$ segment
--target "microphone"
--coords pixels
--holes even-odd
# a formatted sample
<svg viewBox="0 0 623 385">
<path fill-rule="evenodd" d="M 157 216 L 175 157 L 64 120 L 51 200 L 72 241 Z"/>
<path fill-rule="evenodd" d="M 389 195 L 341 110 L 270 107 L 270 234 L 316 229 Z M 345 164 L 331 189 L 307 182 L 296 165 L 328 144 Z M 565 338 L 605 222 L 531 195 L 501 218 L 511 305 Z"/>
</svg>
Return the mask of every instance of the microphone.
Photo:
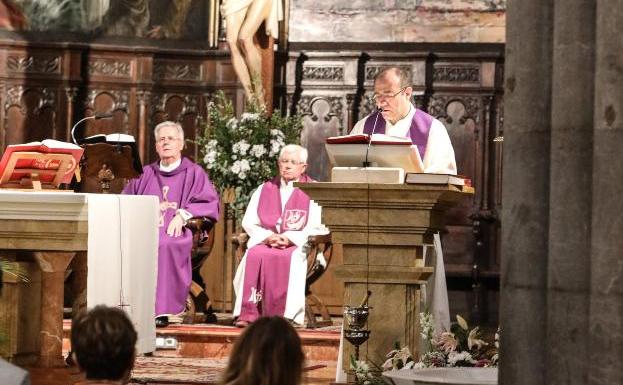
<svg viewBox="0 0 623 385">
<path fill-rule="evenodd" d="M 72 126 L 71 132 L 72 142 L 73 140 L 74 144 L 78 144 L 75 137 L 75 130 L 79 124 L 87 120 L 109 119 L 113 117 L 113 114 L 109 112 L 96 112 L 94 115 L 88 116 L 81 119 Z"/>
<path fill-rule="evenodd" d="M 362 166 L 366 168 L 370 166 L 370 162 L 368 161 L 368 157 L 370 146 L 371 146 L 372 136 L 375 132 L 376 127 L 379 115 L 381 115 L 382 108 L 378 107 L 376 109 L 376 115 L 375 120 L 373 125 L 373 129 L 369 137 L 368 145 L 367 146 L 365 155 L 365 159 Z"/>
</svg>

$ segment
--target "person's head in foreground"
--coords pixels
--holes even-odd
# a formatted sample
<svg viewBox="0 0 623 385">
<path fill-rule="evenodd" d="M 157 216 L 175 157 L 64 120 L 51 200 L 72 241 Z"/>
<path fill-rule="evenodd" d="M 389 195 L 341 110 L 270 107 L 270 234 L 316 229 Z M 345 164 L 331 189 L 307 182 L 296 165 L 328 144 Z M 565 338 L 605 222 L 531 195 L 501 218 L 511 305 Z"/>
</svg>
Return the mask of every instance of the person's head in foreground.
<svg viewBox="0 0 623 385">
<path fill-rule="evenodd" d="M 71 345 L 75 360 L 80 368 L 86 375 L 87 380 L 117 381 L 123 384 L 128 383 L 135 358 L 135 346 L 137 339 L 137 334 L 132 323 L 126 314 L 120 309 L 99 305 L 89 311 L 78 314 L 72 322 L 71 333 Z"/>
<path fill-rule="evenodd" d="M 296 181 L 305 173 L 307 165 L 308 151 L 304 147 L 293 144 L 288 144 L 282 148 L 278 159 L 279 173 L 281 177 L 285 182 Z"/>
<path fill-rule="evenodd" d="M 263 317 L 250 324 L 239 337 L 235 344 L 221 384 L 226 385 L 300 385 L 304 358 L 300 339 L 294 328 L 283 317 Z"/>
</svg>

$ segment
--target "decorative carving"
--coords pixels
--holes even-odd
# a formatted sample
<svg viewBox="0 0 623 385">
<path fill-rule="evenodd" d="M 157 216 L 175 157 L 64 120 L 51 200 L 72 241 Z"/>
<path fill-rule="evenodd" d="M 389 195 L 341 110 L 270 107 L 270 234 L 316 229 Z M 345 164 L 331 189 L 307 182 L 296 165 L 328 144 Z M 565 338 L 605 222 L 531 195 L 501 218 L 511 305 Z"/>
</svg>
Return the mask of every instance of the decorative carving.
<svg viewBox="0 0 623 385">
<path fill-rule="evenodd" d="M 202 68 L 200 64 L 196 63 L 175 63 L 156 61 L 154 64 L 153 77 L 157 80 L 178 80 L 200 81 L 202 77 Z"/>
<path fill-rule="evenodd" d="M 92 89 L 88 91 L 87 98 L 85 102 L 85 108 L 95 109 L 95 99 L 101 94 L 107 94 L 112 96 L 114 102 L 111 111 L 121 110 L 129 113 L 128 103 L 129 105 L 129 91 L 125 90 L 110 90 Z"/>
<path fill-rule="evenodd" d="M 137 91 L 137 97 L 139 104 L 144 105 L 145 105 L 150 98 L 151 96 L 151 92 L 149 91 L 143 90 L 139 90 L 141 91 Z"/>
<path fill-rule="evenodd" d="M 304 66 L 302 76 L 303 80 L 310 80 L 314 81 L 321 80 L 339 82 L 344 80 L 344 70 L 343 66 Z"/>
<path fill-rule="evenodd" d="M 373 93 L 369 93 L 364 95 L 362 99 L 361 106 L 360 105 L 358 120 L 362 119 L 371 113 L 376 109 L 376 104 L 373 98 L 372 99 Z"/>
<path fill-rule="evenodd" d="M 465 114 L 462 115 L 459 121 L 460 124 L 464 124 L 468 119 L 472 119 L 478 124 L 480 120 L 480 116 L 479 112 L 481 104 L 479 98 L 470 96 L 433 96 L 430 101 L 428 113 L 437 118 L 444 118 L 448 124 L 452 124 L 452 117 L 448 115 L 447 108 L 451 102 L 459 102 L 465 107 Z"/>
<path fill-rule="evenodd" d="M 8 72 L 21 73 L 27 73 L 31 74 L 35 73 L 48 74 L 60 73 L 61 69 L 60 62 L 61 64 L 61 56 L 39 55 L 29 55 L 27 56 L 9 56 L 7 59 L 7 68 Z"/>
<path fill-rule="evenodd" d="M 480 70 L 478 66 L 462 66 L 442 65 L 434 66 L 433 73 L 433 81 L 438 82 L 468 82 L 479 83 L 480 79 Z"/>
<path fill-rule="evenodd" d="M 88 71 L 89 75 L 94 76 L 110 76 L 115 77 L 126 78 L 131 76 L 131 61 L 121 61 L 114 59 L 98 59 L 88 63 Z"/>
<path fill-rule="evenodd" d="M 25 107 L 22 102 L 22 98 L 25 93 L 30 91 L 37 92 L 40 96 L 38 104 L 34 107 L 33 113 L 38 114 L 44 108 L 50 108 L 55 109 L 56 103 L 57 91 L 49 88 L 25 88 L 22 86 L 14 86 L 9 88 L 6 93 L 5 110 L 6 110 L 12 106 L 19 106 L 22 113 L 26 114 Z"/>
<path fill-rule="evenodd" d="M 375 77 L 383 70 L 389 67 L 396 66 L 393 64 L 388 64 L 378 65 L 367 65 L 365 69 L 365 80 L 366 82 L 370 81 L 374 81 Z M 400 65 L 396 67 L 398 67 L 404 71 L 408 74 L 410 80 L 412 76 L 412 67 L 408 65 Z"/>
<path fill-rule="evenodd" d="M 296 106 L 300 114 L 304 116 L 307 115 L 314 121 L 318 121 L 318 116 L 314 114 L 312 106 L 319 100 L 324 100 L 328 102 L 330 109 L 328 113 L 324 117 L 324 122 L 329 122 L 335 116 L 343 127 L 343 98 L 338 96 L 323 96 L 303 95 Z"/>
<path fill-rule="evenodd" d="M 64 89 L 67 99 L 69 103 L 73 103 L 74 102 L 77 95 L 77 91 L 78 91 L 77 87 L 65 87 Z"/>
<path fill-rule="evenodd" d="M 169 119 L 168 114 L 166 110 L 166 105 L 170 98 L 175 97 L 181 98 L 183 101 L 183 106 L 178 117 L 178 119 L 183 116 L 190 114 L 196 114 L 198 119 L 203 119 L 199 115 L 199 107 L 200 103 L 201 95 L 190 95 L 170 94 L 164 93 L 166 94 L 153 94 L 152 98 L 153 114 L 160 112 L 165 113 L 165 119 Z"/>
</svg>

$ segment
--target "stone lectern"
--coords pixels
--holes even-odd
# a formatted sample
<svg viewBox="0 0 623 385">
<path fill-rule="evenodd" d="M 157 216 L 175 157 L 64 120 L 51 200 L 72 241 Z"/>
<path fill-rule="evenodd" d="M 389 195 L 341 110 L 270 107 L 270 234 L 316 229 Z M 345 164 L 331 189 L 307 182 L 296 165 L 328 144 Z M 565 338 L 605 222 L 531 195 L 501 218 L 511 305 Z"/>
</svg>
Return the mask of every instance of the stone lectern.
<svg viewBox="0 0 623 385">
<path fill-rule="evenodd" d="M 445 211 L 467 195 L 471 194 L 451 185 L 390 184 L 343 183 L 318 182 L 296 184 L 322 207 L 322 222 L 331 230 L 334 244 L 341 244 L 343 248 L 343 264 L 335 269 L 336 277 L 344 282 L 344 305 L 358 306 L 369 289 L 372 293 L 368 304 L 371 308 L 367 326 L 371 332 L 369 340 L 360 347 L 361 356 L 379 364 L 384 362 L 386 353 L 392 350 L 395 342 L 409 346 L 412 353 L 419 354 L 420 336 L 419 313 L 421 309 L 421 286 L 433 274 L 433 267 L 425 266 L 423 255 L 424 245 L 432 245 L 434 233 L 443 229 L 443 220 Z M 354 348 L 345 342 L 343 356 L 345 370 L 349 367 L 348 360 Z"/>
</svg>

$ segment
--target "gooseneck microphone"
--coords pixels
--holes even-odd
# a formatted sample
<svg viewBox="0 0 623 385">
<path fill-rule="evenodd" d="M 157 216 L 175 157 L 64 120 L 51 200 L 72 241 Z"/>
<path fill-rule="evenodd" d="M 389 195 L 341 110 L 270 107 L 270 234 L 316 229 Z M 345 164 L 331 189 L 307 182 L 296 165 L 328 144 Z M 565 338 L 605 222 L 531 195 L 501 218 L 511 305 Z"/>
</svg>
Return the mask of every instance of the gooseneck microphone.
<svg viewBox="0 0 623 385">
<path fill-rule="evenodd" d="M 382 108 L 378 107 L 376 109 L 376 114 L 374 122 L 372 131 L 369 137 L 368 144 L 366 148 L 365 159 L 362 166 L 366 168 L 370 166 L 370 162 L 368 160 L 368 155 L 372 140 L 372 136 L 374 135 L 379 115 L 381 115 Z"/>
<path fill-rule="evenodd" d="M 76 140 L 74 132 L 78 125 L 84 121 L 93 119 L 94 120 L 105 119 L 109 119 L 113 117 L 113 114 L 109 112 L 96 112 L 94 115 L 88 116 L 81 119 L 72 126 L 71 132 L 72 142 L 73 140 L 74 144 L 78 144 Z"/>
</svg>

